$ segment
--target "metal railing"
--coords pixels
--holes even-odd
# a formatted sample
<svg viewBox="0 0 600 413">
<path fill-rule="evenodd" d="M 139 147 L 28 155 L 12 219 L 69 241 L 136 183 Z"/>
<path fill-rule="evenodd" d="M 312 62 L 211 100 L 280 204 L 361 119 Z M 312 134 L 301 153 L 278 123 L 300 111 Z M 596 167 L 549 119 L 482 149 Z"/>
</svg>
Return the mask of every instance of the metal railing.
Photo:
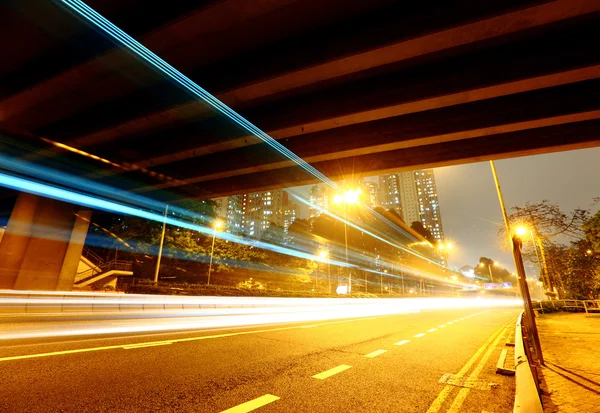
<svg viewBox="0 0 600 413">
<path fill-rule="evenodd" d="M 534 309 L 535 309 L 542 313 L 547 312 L 565 311 L 566 312 L 585 312 L 586 316 L 595 315 L 595 314 L 600 315 L 600 300 L 549 300 L 547 301 L 541 301 L 534 303 Z"/>
<path fill-rule="evenodd" d="M 542 413 L 543 411 L 540 395 L 539 381 L 537 375 L 537 369 L 533 363 L 530 344 L 528 341 L 528 333 L 526 327 L 526 323 L 523 322 L 524 312 L 519 317 L 516 324 L 515 337 L 515 353 L 514 357 L 515 363 L 515 369 L 516 385 L 514 409 L 514 413 Z"/>
<path fill-rule="evenodd" d="M 82 256 L 83 256 L 93 263 L 98 266 L 100 266 L 104 263 L 104 259 L 103 259 L 96 253 L 90 249 L 86 247 L 84 247 L 82 251 Z"/>
<path fill-rule="evenodd" d="M 95 277 L 112 270 L 121 271 L 132 271 L 133 265 L 132 261 L 118 260 L 114 260 L 102 264 L 98 266 L 99 270 L 91 268 L 78 274 L 78 279 L 75 284 L 80 284 L 85 282 Z"/>
</svg>

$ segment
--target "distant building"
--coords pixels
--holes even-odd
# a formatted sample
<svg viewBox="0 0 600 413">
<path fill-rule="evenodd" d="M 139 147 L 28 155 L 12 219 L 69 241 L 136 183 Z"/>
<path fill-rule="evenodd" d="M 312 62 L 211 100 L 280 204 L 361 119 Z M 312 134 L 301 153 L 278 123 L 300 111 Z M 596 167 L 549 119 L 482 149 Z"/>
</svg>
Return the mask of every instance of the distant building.
<svg viewBox="0 0 600 413">
<path fill-rule="evenodd" d="M 420 221 L 432 234 L 436 240 L 443 240 L 444 238 L 434 173 L 432 169 L 427 169 L 379 176 L 379 204 L 386 209 L 395 209 L 409 226 L 414 221 Z"/>
<path fill-rule="evenodd" d="M 285 232 L 298 215 L 298 206 L 290 202 L 288 193 L 280 189 L 269 191 L 237 195 L 216 199 L 217 205 L 217 214 L 226 220 L 225 231 L 249 236 L 258 238 L 265 231 L 270 227 L 272 223 L 283 228 Z"/>
<path fill-rule="evenodd" d="M 364 181 L 361 185 L 361 189 L 363 193 L 363 203 L 367 205 L 372 208 L 373 208 L 379 205 L 379 201 L 380 193 L 378 183 L 369 181 Z"/>
<path fill-rule="evenodd" d="M 314 218 L 318 216 L 324 211 L 328 211 L 329 207 L 330 199 L 330 195 L 328 187 L 324 184 L 319 184 L 311 187 L 309 191 L 309 200 L 310 204 L 308 209 L 309 219 Z"/>
<path fill-rule="evenodd" d="M 298 216 L 299 210 L 298 205 L 290 202 L 289 198 L 289 194 L 283 190 L 283 195 L 281 219 L 281 225 L 284 230 L 284 232 L 286 235 L 290 226 Z"/>
<path fill-rule="evenodd" d="M 444 239 L 440 210 L 434 174 L 433 168 L 424 170 L 415 171 L 414 174 L 416 185 L 418 200 L 420 219 L 423 224 L 432 234 L 435 239 L 439 241 Z"/>
<path fill-rule="evenodd" d="M 379 204 L 386 209 L 395 209 L 402 217 L 401 189 L 400 174 L 387 174 L 379 176 Z"/>
</svg>

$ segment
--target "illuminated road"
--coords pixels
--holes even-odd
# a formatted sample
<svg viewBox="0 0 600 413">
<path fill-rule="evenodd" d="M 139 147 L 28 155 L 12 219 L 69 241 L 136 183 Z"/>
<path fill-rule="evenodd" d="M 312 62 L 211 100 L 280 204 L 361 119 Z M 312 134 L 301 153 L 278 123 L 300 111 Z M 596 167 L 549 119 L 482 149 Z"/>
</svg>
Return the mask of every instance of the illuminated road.
<svg viewBox="0 0 600 413">
<path fill-rule="evenodd" d="M 6 339 L 0 341 L 0 359 L 3 383 L 0 387 L 0 411 L 57 412 L 116 411 L 219 412 L 239 406 L 234 412 L 249 411 L 262 405 L 258 411 L 303 412 L 414 412 L 447 411 L 453 403 L 456 412 L 510 412 L 514 398 L 514 379 L 495 374 L 495 365 L 505 341 L 503 334 L 513 329 L 518 307 L 435 310 L 372 317 L 235 328 L 163 333 L 108 333 L 102 336 Z M 50 325 L 58 331 L 89 326 L 104 327 L 172 322 L 183 317 L 153 318 L 121 315 L 97 317 L 72 315 L 63 318 L 49 317 L 14 318 L 6 316 L 0 320 L 1 332 L 46 331 Z M 478 380 L 484 389 L 467 389 L 438 383 L 446 372 Z"/>
</svg>

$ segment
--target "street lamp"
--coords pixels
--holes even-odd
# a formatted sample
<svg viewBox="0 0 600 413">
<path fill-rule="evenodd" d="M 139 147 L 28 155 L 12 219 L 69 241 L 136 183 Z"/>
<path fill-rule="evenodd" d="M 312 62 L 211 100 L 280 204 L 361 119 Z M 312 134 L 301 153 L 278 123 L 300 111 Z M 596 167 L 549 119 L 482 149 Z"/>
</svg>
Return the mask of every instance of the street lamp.
<svg viewBox="0 0 600 413">
<path fill-rule="evenodd" d="M 319 251 L 319 256 L 323 262 L 324 261 L 328 259 L 329 254 L 327 250 L 324 249 Z M 330 264 L 328 260 L 327 262 L 328 276 L 328 293 L 331 294 L 331 287 L 330 268 Z"/>
<path fill-rule="evenodd" d="M 333 203 L 336 205 L 344 205 L 344 225 L 345 247 L 345 256 L 346 264 L 349 264 L 348 251 L 348 240 L 347 217 L 347 205 L 353 205 L 359 203 L 361 191 L 360 189 L 350 189 L 341 194 L 336 194 L 333 199 Z M 351 271 L 348 266 L 348 295 L 351 295 L 352 287 L 351 283 L 352 283 Z"/>
<path fill-rule="evenodd" d="M 492 265 L 498 267 L 501 265 L 497 262 L 492 261 L 492 262 L 487 265 L 490 277 L 491 282 L 493 283 Z M 483 268 L 485 265 L 482 261 L 478 266 Z"/>
<path fill-rule="evenodd" d="M 218 220 L 216 220 L 213 225 L 213 235 L 211 251 L 209 266 L 208 272 L 207 285 L 210 285 L 210 278 L 212 266 L 214 250 L 216 235 L 217 230 L 221 228 L 224 225 L 222 221 Z"/>
<path fill-rule="evenodd" d="M 449 256 L 449 251 L 455 246 L 450 242 L 446 242 L 448 243 L 439 243 L 437 247 L 439 249 L 445 260 L 445 265 L 448 266 Z"/>
<path fill-rule="evenodd" d="M 535 317 L 528 286 L 521 251 L 523 239 L 522 238 L 527 232 L 526 228 L 522 226 L 516 227 L 512 236 L 513 251 L 518 277 L 519 284 L 524 303 L 527 327 L 533 339 L 535 348 L 541 364 L 544 365 L 544 360 L 542 350 L 534 317 Z"/>
</svg>

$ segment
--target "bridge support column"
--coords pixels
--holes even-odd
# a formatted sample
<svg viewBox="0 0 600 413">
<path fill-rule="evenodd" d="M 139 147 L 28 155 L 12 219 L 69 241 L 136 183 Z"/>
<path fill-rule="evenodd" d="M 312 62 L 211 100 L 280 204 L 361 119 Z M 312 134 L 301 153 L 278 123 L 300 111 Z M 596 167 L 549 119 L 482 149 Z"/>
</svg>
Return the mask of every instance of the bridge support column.
<svg viewBox="0 0 600 413">
<path fill-rule="evenodd" d="M 87 232 L 91 211 L 78 211 L 74 205 L 25 193 L 20 193 L 12 212 L 3 238 L 0 244 L 0 288 L 49 291 L 62 290 L 71 290 Z"/>
</svg>

